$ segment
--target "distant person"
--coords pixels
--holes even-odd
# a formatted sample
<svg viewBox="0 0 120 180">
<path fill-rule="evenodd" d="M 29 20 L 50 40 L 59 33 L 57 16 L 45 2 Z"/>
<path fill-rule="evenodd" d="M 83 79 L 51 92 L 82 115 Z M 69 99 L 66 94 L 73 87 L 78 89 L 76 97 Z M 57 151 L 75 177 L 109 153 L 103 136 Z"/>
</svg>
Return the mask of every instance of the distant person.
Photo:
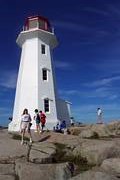
<svg viewBox="0 0 120 180">
<path fill-rule="evenodd" d="M 97 108 L 97 122 L 98 124 L 102 124 L 103 123 L 102 116 L 103 112 L 102 112 L 101 108 Z"/>
<path fill-rule="evenodd" d="M 35 109 L 35 114 L 34 119 L 36 123 L 36 128 L 35 132 L 39 132 L 40 134 L 40 117 L 38 109 Z"/>
<path fill-rule="evenodd" d="M 11 117 L 9 117 L 9 119 L 11 122 L 13 118 Z"/>
<path fill-rule="evenodd" d="M 60 125 L 60 128 L 61 130 L 66 129 L 66 123 L 64 119 Z"/>
<path fill-rule="evenodd" d="M 61 132 L 59 121 L 54 128 L 54 132 L 62 133 L 62 130 Z"/>
<path fill-rule="evenodd" d="M 31 131 L 30 128 L 32 124 L 31 121 L 31 117 L 29 113 L 28 114 L 28 109 L 24 109 L 23 113 L 21 117 L 21 123 L 20 127 L 21 131 L 21 145 L 25 144 L 24 143 L 24 137 L 26 130 L 28 132 L 30 140 L 30 143 L 32 143 Z"/>
<path fill-rule="evenodd" d="M 46 117 L 45 113 L 40 110 L 40 119 L 41 127 L 42 131 L 40 132 L 43 132 L 43 127 L 44 129 L 46 121 Z"/>
<path fill-rule="evenodd" d="M 67 134 L 67 130 L 66 121 L 64 119 L 60 125 L 60 129 L 62 133 Z"/>
<path fill-rule="evenodd" d="M 60 126 L 59 122 L 57 123 L 55 128 L 57 129 L 55 130 L 60 130 Z"/>
</svg>

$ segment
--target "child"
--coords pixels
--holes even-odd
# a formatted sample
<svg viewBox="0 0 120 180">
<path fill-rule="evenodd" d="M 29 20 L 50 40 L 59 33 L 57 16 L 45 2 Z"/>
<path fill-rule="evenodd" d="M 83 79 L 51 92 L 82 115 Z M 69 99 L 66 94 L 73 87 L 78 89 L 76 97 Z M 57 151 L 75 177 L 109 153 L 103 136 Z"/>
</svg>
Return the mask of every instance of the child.
<svg viewBox="0 0 120 180">
<path fill-rule="evenodd" d="M 40 119 L 42 131 L 43 133 L 43 129 L 45 126 L 46 120 L 46 116 L 41 110 L 40 113 Z"/>
<path fill-rule="evenodd" d="M 39 114 L 38 109 L 35 109 L 35 114 L 34 119 L 36 122 L 36 128 L 35 132 L 40 132 L 40 118 Z"/>
</svg>

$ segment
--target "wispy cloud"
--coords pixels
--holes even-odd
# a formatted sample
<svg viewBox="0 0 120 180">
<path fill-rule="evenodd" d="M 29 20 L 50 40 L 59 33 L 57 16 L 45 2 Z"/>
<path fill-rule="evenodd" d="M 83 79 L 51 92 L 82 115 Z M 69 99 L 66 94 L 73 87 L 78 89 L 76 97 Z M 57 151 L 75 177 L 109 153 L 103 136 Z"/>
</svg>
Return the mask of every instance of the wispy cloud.
<svg viewBox="0 0 120 180">
<path fill-rule="evenodd" d="M 12 112 L 11 108 L 6 107 L 8 108 L 4 108 L 0 107 L 0 125 L 7 126 L 9 122 L 9 120 L 8 120 L 12 113 Z"/>
<path fill-rule="evenodd" d="M 80 112 L 85 113 L 85 112 L 88 113 L 94 113 L 95 114 L 98 107 L 99 107 L 104 110 L 103 111 L 103 112 L 110 111 L 119 111 L 119 107 L 117 103 L 113 103 L 115 104 L 89 104 L 79 105 L 72 107 L 74 108 L 74 112 L 78 113 L 82 113 Z"/>
<path fill-rule="evenodd" d="M 99 105 L 97 104 L 86 104 L 84 105 L 78 105 L 73 107 L 75 112 L 80 113 L 80 112 L 84 113 L 87 112 L 88 113 L 89 112 L 96 113 L 96 109 L 99 107 L 103 108 Z"/>
<path fill-rule="evenodd" d="M 79 33 L 79 37 L 80 38 L 76 39 L 76 43 L 80 42 L 79 43 L 79 44 L 86 45 L 95 45 L 95 44 L 105 40 L 105 37 L 112 36 L 112 34 L 111 30 L 105 29 L 103 27 L 99 27 L 99 28 L 93 25 L 94 26 L 87 24 L 83 24 L 79 22 L 74 22 L 72 18 L 71 22 L 70 20 L 63 21 L 65 20 L 61 21 L 58 21 L 60 20 L 54 22 L 55 26 L 64 30 L 67 30 L 68 32 L 72 31 L 78 33 Z"/>
<path fill-rule="evenodd" d="M 61 21 L 58 20 L 53 23 L 58 27 L 62 28 L 63 29 L 75 31 L 81 33 L 94 33 L 92 32 L 97 30 L 93 27 L 86 25 L 84 25 L 79 22 L 78 23 L 73 21 L 72 19 L 70 23 L 70 20 L 63 21 L 65 20 Z"/>
<path fill-rule="evenodd" d="M 84 91 L 80 90 L 74 90 L 76 89 L 68 90 L 60 90 L 59 93 L 62 97 L 67 98 L 76 96 L 77 97 L 86 99 L 91 98 L 107 98 L 109 100 L 113 100 L 118 98 L 119 96 L 120 95 L 116 92 L 114 92 L 112 88 L 108 87 L 99 87 L 97 88 L 95 87 L 91 89 L 87 88 Z"/>
<path fill-rule="evenodd" d="M 0 86 L 7 88 L 15 89 L 14 88 L 16 87 L 17 73 L 18 72 L 12 71 L 6 71 L 2 73 L 1 72 L 0 81 Z"/>
<path fill-rule="evenodd" d="M 114 94 L 110 96 L 109 99 L 112 100 L 119 98 L 118 97 L 118 95 Z"/>
<path fill-rule="evenodd" d="M 97 14 L 99 14 L 105 16 L 111 16 L 110 12 L 108 10 L 107 12 L 105 8 L 105 10 L 91 7 L 88 7 L 84 8 L 84 12 L 85 11 L 92 13 L 90 12 Z"/>
<path fill-rule="evenodd" d="M 88 87 L 93 87 L 102 86 L 106 86 L 110 84 L 114 81 L 120 80 L 120 76 L 114 76 L 116 77 L 112 77 L 100 79 L 92 82 L 87 83 L 83 84 Z"/>
<path fill-rule="evenodd" d="M 5 111 L 6 111 L 6 108 L 2 107 L 0 107 L 0 112 Z"/>
<path fill-rule="evenodd" d="M 72 96 L 76 95 L 80 95 L 81 94 L 79 90 L 75 90 L 73 89 L 71 90 L 59 90 L 59 94 L 62 95 L 69 96 L 70 95 L 74 95 Z"/>
<path fill-rule="evenodd" d="M 112 73 L 113 74 L 120 73 L 120 58 L 118 57 L 119 58 L 115 58 L 109 59 L 111 58 L 107 59 L 99 59 L 99 61 L 96 61 L 98 62 L 92 64 L 92 67 L 97 70 L 102 72 L 103 73 L 104 71 L 105 75 L 107 72 L 108 75 Z M 118 48 L 119 44 L 116 44 L 116 45 L 113 49 L 115 48 L 116 50 Z M 118 51 L 119 53 L 119 48 Z"/>
<path fill-rule="evenodd" d="M 117 7 L 112 4 L 108 4 L 109 11 L 113 14 L 116 15 L 118 15 L 119 19 L 120 17 L 120 9 L 118 5 Z"/>
<path fill-rule="evenodd" d="M 101 87 L 97 88 L 94 88 L 94 90 L 91 90 L 89 94 L 89 97 L 94 98 L 105 98 L 106 100 L 106 98 L 110 100 L 113 100 L 119 97 L 119 95 L 116 91 L 115 93 L 112 88 L 108 87 Z"/>
<path fill-rule="evenodd" d="M 4 107 L 0 107 L 0 116 L 4 116 L 3 115 L 5 116 L 9 114 L 11 110 L 11 108 L 6 107 L 8 108 Z"/>
<path fill-rule="evenodd" d="M 67 62 L 55 61 L 55 67 L 63 70 L 70 70 L 72 68 L 72 64 L 71 64 Z"/>
<path fill-rule="evenodd" d="M 54 25 L 61 28 L 66 29 L 72 30 L 75 31 L 80 31 L 78 32 L 83 31 L 88 28 L 86 28 L 86 27 L 78 23 L 67 21 L 61 21 L 57 20 L 59 21 L 54 21 Z"/>
<path fill-rule="evenodd" d="M 97 103 L 99 104 L 78 104 L 78 105 L 73 107 L 73 117 L 75 114 L 75 120 L 77 120 L 84 123 L 96 123 L 97 119 L 97 108 L 100 107 L 103 111 L 103 121 L 105 122 L 109 122 L 115 120 L 119 120 L 120 118 L 119 107 L 117 103 L 109 104 L 101 104 Z"/>
<path fill-rule="evenodd" d="M 54 24 L 58 27 L 65 29 L 67 29 L 80 32 L 83 33 L 91 33 L 92 35 L 92 32 L 95 36 L 94 32 L 95 34 L 95 32 L 100 35 L 105 35 L 103 36 L 108 35 L 108 31 L 101 29 L 97 29 L 99 28 L 95 29 L 97 28 L 93 26 L 88 26 L 87 24 L 85 25 L 79 22 L 78 23 L 73 21 L 72 19 L 70 23 L 70 20 L 66 21 L 68 20 L 64 21 L 58 21 L 60 20 L 54 22 Z"/>
</svg>

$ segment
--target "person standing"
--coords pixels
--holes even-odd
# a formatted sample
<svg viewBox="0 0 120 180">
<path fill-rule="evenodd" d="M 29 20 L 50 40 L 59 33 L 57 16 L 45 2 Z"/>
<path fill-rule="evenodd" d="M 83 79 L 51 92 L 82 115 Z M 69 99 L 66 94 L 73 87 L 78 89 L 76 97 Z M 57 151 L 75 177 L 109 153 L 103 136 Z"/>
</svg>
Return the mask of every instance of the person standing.
<svg viewBox="0 0 120 180">
<path fill-rule="evenodd" d="M 34 119 L 36 123 L 36 128 L 35 132 L 39 132 L 40 134 L 40 116 L 38 110 L 39 109 L 35 109 L 35 114 Z"/>
<path fill-rule="evenodd" d="M 97 108 L 97 122 L 98 124 L 102 124 L 103 123 L 102 116 L 103 112 L 102 112 L 101 108 Z"/>
<path fill-rule="evenodd" d="M 46 121 L 46 117 L 45 113 L 40 110 L 40 119 L 42 131 L 43 133 L 43 129 L 45 126 Z"/>
<path fill-rule="evenodd" d="M 30 114 L 28 113 L 28 109 L 24 109 L 23 114 L 21 116 L 21 122 L 20 126 L 21 132 L 21 145 L 25 144 L 24 143 L 24 137 L 26 130 L 28 132 L 30 140 L 30 143 L 32 143 L 32 140 L 30 126 L 32 125 L 31 120 L 32 120 Z"/>
</svg>

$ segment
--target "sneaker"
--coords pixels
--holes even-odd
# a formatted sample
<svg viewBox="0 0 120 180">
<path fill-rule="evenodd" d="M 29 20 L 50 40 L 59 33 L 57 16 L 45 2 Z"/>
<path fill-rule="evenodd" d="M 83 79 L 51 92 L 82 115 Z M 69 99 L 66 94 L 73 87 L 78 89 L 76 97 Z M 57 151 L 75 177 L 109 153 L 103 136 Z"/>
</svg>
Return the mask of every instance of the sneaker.
<svg viewBox="0 0 120 180">
<path fill-rule="evenodd" d="M 38 131 L 37 130 L 33 131 L 37 133 Z"/>
<path fill-rule="evenodd" d="M 32 139 L 30 139 L 30 143 L 32 143 Z"/>
<path fill-rule="evenodd" d="M 23 139 L 21 142 L 21 145 L 25 144 L 24 143 Z"/>
</svg>

